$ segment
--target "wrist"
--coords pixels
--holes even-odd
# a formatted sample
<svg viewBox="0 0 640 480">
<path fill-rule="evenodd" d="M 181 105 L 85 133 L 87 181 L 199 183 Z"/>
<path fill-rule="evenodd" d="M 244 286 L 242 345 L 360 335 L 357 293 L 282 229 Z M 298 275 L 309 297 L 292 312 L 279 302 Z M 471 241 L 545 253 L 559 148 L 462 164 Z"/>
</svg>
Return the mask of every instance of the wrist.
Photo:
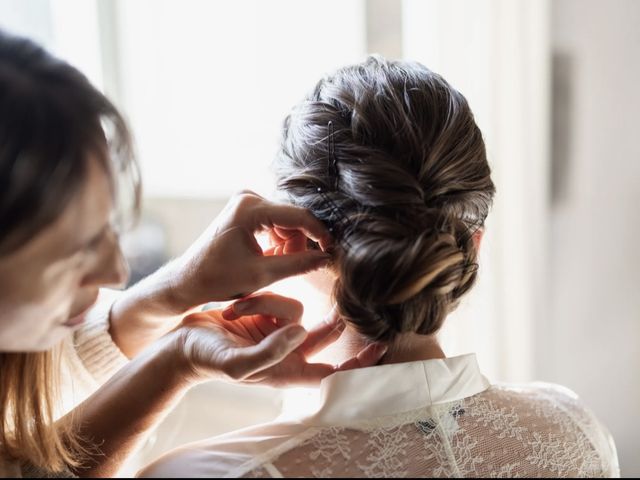
<svg viewBox="0 0 640 480">
<path fill-rule="evenodd" d="M 174 297 L 171 268 L 163 268 L 120 294 L 111 307 L 110 316 L 110 333 L 114 341 L 127 357 L 132 358 L 149 345 L 154 342 L 174 328 L 188 311 Z"/>
<path fill-rule="evenodd" d="M 197 361 L 197 348 L 196 348 L 193 328 L 182 325 L 173 330 L 162 339 L 166 339 L 166 354 L 174 366 L 175 370 L 183 382 L 191 386 L 209 380 L 214 379 L 216 373 L 204 369 Z"/>
<path fill-rule="evenodd" d="M 148 310 L 152 310 L 155 316 L 174 317 L 181 317 L 185 315 L 195 306 L 191 304 L 185 294 L 190 290 L 185 281 L 186 276 L 184 272 L 185 269 L 180 259 L 174 259 L 140 282 L 131 289 L 135 292 L 135 296 L 142 300 Z"/>
<path fill-rule="evenodd" d="M 181 292 L 188 290 L 187 286 L 183 285 L 181 269 L 177 260 L 173 260 L 136 284 L 124 291 L 118 300 L 119 308 L 138 317 L 149 317 L 166 319 L 171 317 L 180 318 L 187 314 L 194 306 L 189 304 Z"/>
<path fill-rule="evenodd" d="M 156 292 L 155 304 L 169 315 L 181 316 L 185 315 L 198 306 L 193 304 L 193 288 L 189 285 L 188 278 L 189 267 L 182 258 L 178 257 L 170 261 L 149 277 L 150 282 Z"/>
<path fill-rule="evenodd" d="M 186 389 L 204 380 L 202 376 L 193 365 L 185 351 L 186 340 L 187 336 L 183 328 L 181 327 L 170 332 L 158 340 L 151 349 L 156 350 L 156 361 L 166 369 L 165 372 L 169 372 L 172 385 Z"/>
</svg>

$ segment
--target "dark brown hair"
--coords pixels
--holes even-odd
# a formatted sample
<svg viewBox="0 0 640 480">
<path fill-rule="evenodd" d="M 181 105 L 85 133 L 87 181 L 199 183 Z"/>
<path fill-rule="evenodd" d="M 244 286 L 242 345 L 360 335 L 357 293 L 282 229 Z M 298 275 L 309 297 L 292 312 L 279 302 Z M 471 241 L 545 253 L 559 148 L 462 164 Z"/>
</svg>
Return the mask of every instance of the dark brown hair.
<svg viewBox="0 0 640 480">
<path fill-rule="evenodd" d="M 495 191 L 481 133 L 465 98 L 442 78 L 418 63 L 389 61 L 374 55 L 361 64 L 346 67 L 321 80 L 312 92 L 286 119 L 282 147 L 276 161 L 279 189 L 287 194 L 292 203 L 309 209 L 332 229 L 336 237 L 335 260 L 338 276 L 334 294 L 340 313 L 362 333 L 373 340 L 392 340 L 397 334 L 407 332 L 431 334 L 440 328 L 446 316 L 473 285 L 477 274 L 477 253 L 471 235 L 484 224 Z M 334 145 L 333 159 L 329 153 L 331 139 Z"/>
<path fill-rule="evenodd" d="M 133 156 L 131 137 L 125 121 L 109 100 L 91 85 L 84 75 L 67 63 L 52 56 L 32 41 L 0 32 L 0 255 L 10 253 L 58 217 L 84 184 L 87 168 L 87 158 L 91 154 L 99 159 L 112 180 L 114 188 L 119 185 L 121 194 L 130 195 L 135 212 L 138 208 L 140 195 L 139 171 Z M 129 193 L 125 193 L 124 185 L 130 186 Z"/>
</svg>

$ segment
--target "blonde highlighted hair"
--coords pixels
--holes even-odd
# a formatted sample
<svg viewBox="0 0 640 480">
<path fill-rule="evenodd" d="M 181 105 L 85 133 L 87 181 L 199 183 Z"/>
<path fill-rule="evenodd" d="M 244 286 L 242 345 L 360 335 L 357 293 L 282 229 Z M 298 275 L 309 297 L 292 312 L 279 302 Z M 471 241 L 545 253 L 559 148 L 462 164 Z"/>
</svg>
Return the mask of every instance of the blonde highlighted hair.
<svg viewBox="0 0 640 480">
<path fill-rule="evenodd" d="M 59 406 L 57 402 L 60 398 L 60 378 L 62 345 L 48 351 L 24 353 L 4 352 L 0 354 L 0 413 L 2 417 L 0 424 L 0 448 L 4 457 L 22 463 L 30 464 L 38 468 L 53 472 L 58 472 L 78 465 L 84 449 L 75 433 L 72 417 L 68 416 L 55 423 L 55 416 Z"/>
</svg>

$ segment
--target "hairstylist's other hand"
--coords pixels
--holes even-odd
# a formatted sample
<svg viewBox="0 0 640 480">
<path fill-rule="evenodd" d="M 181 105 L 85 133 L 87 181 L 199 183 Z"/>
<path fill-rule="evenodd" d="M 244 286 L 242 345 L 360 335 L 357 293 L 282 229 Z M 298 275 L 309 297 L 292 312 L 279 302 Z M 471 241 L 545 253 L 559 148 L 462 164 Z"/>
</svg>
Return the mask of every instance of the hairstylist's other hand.
<svg viewBox="0 0 640 480">
<path fill-rule="evenodd" d="M 252 192 L 242 192 L 232 198 L 221 213 L 184 254 L 126 291 L 118 298 L 111 310 L 111 334 L 115 342 L 128 357 L 132 358 L 148 345 L 175 327 L 185 315 L 210 302 L 240 298 L 285 277 L 308 272 L 326 265 L 331 257 L 322 251 L 307 249 L 307 238 L 316 241 L 324 251 L 331 244 L 331 239 L 323 224 L 305 209 L 271 202 Z M 264 251 L 255 239 L 258 232 L 270 235 L 272 245 Z"/>
<path fill-rule="evenodd" d="M 173 269 L 172 298 L 178 308 L 184 311 L 211 301 L 220 301 L 243 297 L 280 279 L 314 270 L 326 264 L 331 256 L 322 251 L 306 249 L 306 238 L 319 242 L 324 251 L 331 241 L 329 234 L 322 223 L 306 210 L 295 206 L 273 203 L 252 192 L 242 192 L 232 198 L 221 213 L 203 234 L 176 262 Z M 262 232 L 268 233 L 274 245 L 264 252 L 257 241 L 255 235 Z"/>
<path fill-rule="evenodd" d="M 382 344 L 372 344 L 363 349 L 357 356 L 337 366 L 319 363 L 308 363 L 307 358 L 332 343 L 342 334 L 345 324 L 334 311 L 318 326 L 307 332 L 299 324 L 304 308 L 298 301 L 270 293 L 263 292 L 241 300 L 223 311 L 208 311 L 189 315 L 177 330 L 179 342 L 178 349 L 190 373 L 195 376 L 196 381 L 218 378 L 245 383 L 275 386 L 307 386 L 316 385 L 325 377 L 337 371 L 360 367 L 372 366 L 378 362 L 387 349 Z"/>
</svg>

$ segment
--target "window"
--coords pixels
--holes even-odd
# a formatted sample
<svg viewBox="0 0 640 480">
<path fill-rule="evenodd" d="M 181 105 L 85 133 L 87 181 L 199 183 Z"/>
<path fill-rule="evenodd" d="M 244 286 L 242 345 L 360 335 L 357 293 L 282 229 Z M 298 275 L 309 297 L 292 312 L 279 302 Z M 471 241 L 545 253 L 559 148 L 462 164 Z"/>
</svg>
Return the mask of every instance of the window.
<svg viewBox="0 0 640 480">
<path fill-rule="evenodd" d="M 250 188 L 267 194 L 271 188 L 269 166 L 278 144 L 282 122 L 289 109 L 310 89 L 321 75 L 339 65 L 356 61 L 365 54 L 362 1 L 343 2 L 339 0 L 319 2 L 241 0 L 230 2 L 185 1 L 151 1 L 118 2 L 117 46 L 120 58 L 122 104 L 134 127 L 140 152 L 147 194 L 154 196 L 185 196 L 226 197 L 238 189 Z"/>
</svg>

